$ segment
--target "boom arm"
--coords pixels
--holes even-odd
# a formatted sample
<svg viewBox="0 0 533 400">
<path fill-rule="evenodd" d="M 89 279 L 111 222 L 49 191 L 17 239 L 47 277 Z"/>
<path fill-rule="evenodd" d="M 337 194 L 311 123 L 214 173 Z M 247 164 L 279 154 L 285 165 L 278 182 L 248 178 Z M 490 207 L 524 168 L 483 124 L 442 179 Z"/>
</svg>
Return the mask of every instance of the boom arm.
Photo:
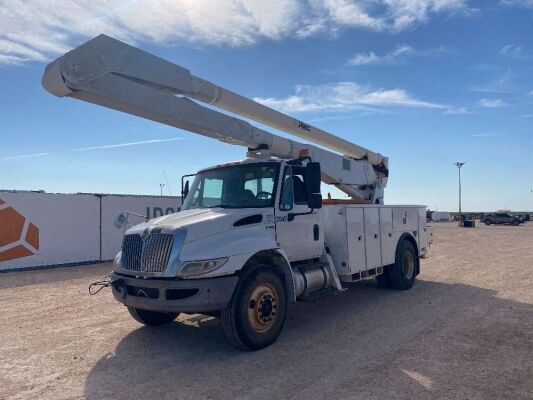
<svg viewBox="0 0 533 400">
<path fill-rule="evenodd" d="M 49 64 L 43 76 L 43 86 L 51 93 L 60 97 L 69 96 L 135 115 L 233 144 L 245 146 L 252 150 L 267 150 L 274 156 L 284 159 L 297 158 L 303 150 L 322 165 L 322 181 L 334 185 L 352 197 L 383 203 L 383 189 L 386 184 L 388 172 L 386 158 L 341 139 L 192 75 L 188 70 L 104 35 L 100 35 Z M 344 156 L 310 145 L 298 143 L 258 128 L 246 122 L 197 104 L 188 97 L 220 107 L 315 142 L 345 154 Z"/>
</svg>

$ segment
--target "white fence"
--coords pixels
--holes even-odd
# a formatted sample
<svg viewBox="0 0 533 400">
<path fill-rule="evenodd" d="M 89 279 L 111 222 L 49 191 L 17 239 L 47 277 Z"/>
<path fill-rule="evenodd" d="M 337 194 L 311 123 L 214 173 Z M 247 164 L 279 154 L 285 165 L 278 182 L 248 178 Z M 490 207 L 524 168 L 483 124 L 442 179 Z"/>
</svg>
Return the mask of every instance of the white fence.
<svg viewBox="0 0 533 400">
<path fill-rule="evenodd" d="M 145 220 L 135 214 L 152 218 L 177 211 L 181 204 L 180 200 L 174 197 L 137 196 L 129 195 L 71 194 L 58 194 L 18 191 L 0 191 L 0 270 L 67 264 L 73 264 L 113 259 L 120 248 L 124 229 Z M 124 226 L 124 219 L 119 216 L 125 211 L 132 213 L 128 218 L 128 226 Z"/>
</svg>

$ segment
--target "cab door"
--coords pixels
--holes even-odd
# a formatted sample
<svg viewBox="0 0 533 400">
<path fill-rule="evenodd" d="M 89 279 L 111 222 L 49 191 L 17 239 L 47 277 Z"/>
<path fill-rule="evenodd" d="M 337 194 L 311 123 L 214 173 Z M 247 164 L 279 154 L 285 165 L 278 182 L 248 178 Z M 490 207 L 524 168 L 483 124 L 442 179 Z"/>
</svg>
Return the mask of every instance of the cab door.
<svg viewBox="0 0 533 400">
<path fill-rule="evenodd" d="M 279 194 L 277 204 L 275 211 L 276 233 L 276 239 L 279 245 L 287 254 L 290 261 L 294 261 L 313 258 L 320 257 L 322 253 L 324 242 L 324 234 L 319 221 L 319 214 L 318 210 L 314 210 L 311 214 L 303 215 L 297 215 L 291 220 L 290 214 L 306 213 L 311 211 L 307 203 L 307 191 L 305 179 L 305 167 L 301 166 L 297 166 L 285 165 L 281 175 Z"/>
</svg>

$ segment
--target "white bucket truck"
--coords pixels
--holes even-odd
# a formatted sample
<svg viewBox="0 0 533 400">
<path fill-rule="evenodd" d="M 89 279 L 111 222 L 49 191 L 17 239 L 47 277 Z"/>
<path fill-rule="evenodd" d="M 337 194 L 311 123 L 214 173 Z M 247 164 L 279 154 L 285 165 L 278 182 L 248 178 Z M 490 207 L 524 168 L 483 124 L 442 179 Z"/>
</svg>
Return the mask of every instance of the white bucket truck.
<svg viewBox="0 0 533 400">
<path fill-rule="evenodd" d="M 129 229 L 125 234 L 121 251 L 113 262 L 112 287 L 114 297 L 126 306 L 135 320 L 150 326 L 171 323 L 179 313 L 201 313 L 220 317 L 227 339 L 238 347 L 254 350 L 268 346 L 276 340 L 285 322 L 288 302 L 316 299 L 343 291 L 343 284 L 374 276 L 384 286 L 402 290 L 411 288 L 420 270 L 419 259 L 428 253 L 430 234 L 424 206 L 388 206 L 383 201 L 388 175 L 388 159 L 354 144 L 192 75 L 188 70 L 109 37 L 100 35 L 59 58 L 47 66 L 43 79 L 43 86 L 54 95 L 77 98 L 247 148 L 247 160 L 211 167 L 200 171 L 183 186 L 184 204 L 180 212 L 154 219 Z M 216 111 L 212 107 L 218 107 L 321 145 L 317 147 L 280 137 L 241 120 Z M 334 186 L 350 196 L 349 200 L 321 199 L 321 182 Z M 211 104 L 207 108 L 197 102 Z"/>
</svg>

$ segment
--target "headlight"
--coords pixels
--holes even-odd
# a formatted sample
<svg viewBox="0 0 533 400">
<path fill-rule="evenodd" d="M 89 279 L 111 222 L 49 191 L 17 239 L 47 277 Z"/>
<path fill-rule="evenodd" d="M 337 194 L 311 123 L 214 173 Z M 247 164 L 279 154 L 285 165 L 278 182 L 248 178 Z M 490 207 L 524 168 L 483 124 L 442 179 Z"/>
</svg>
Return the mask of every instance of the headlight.
<svg viewBox="0 0 533 400">
<path fill-rule="evenodd" d="M 190 276 L 205 274 L 213 271 L 219 268 L 225 264 L 228 260 L 227 256 L 222 258 L 212 259 L 208 260 L 196 261 L 185 262 L 176 275 L 185 277 Z"/>
<path fill-rule="evenodd" d="M 121 257 L 122 253 L 120 250 L 119 252 L 114 259 L 113 263 L 113 267 L 120 267 L 121 261 Z"/>
</svg>

